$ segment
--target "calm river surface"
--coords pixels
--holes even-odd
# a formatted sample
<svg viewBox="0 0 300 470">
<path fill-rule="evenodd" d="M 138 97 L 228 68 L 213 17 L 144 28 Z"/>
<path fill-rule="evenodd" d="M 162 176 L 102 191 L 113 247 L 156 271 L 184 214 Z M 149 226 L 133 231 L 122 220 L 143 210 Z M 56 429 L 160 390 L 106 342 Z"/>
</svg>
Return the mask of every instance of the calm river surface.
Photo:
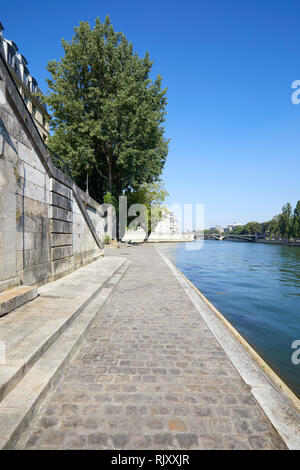
<svg viewBox="0 0 300 470">
<path fill-rule="evenodd" d="M 291 358 L 293 351 L 291 347 L 294 340 L 300 340 L 300 248 L 242 242 L 214 241 L 209 240 L 204 242 L 203 248 L 198 250 L 188 250 L 190 244 L 162 244 L 158 246 L 194 284 L 223 314 L 295 393 L 300 397 L 300 365 L 293 365 Z"/>
</svg>

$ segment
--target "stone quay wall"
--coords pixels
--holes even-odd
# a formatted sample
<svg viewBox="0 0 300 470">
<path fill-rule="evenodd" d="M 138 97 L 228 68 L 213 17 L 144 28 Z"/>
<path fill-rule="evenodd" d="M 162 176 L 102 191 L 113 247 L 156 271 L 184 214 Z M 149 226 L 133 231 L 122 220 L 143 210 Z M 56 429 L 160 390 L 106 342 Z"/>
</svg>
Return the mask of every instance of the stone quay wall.
<svg viewBox="0 0 300 470">
<path fill-rule="evenodd" d="M 44 283 L 58 278 L 98 258 L 103 255 L 103 242 L 106 220 L 100 205 L 80 190 L 70 178 L 54 166 L 44 143 L 5 63 L 0 55 L 0 293 L 8 288 L 24 284 L 31 285 Z"/>
</svg>

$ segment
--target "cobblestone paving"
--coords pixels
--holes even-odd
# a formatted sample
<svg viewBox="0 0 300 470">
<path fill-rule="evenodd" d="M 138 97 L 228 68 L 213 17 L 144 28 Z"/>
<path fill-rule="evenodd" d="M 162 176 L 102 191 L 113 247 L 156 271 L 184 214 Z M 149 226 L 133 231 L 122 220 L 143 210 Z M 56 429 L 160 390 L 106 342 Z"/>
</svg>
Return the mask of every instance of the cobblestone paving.
<svg viewBox="0 0 300 470">
<path fill-rule="evenodd" d="M 132 263 L 124 277 L 103 309 L 98 315 L 76 355 L 67 367 L 61 380 L 56 389 L 46 401 L 24 436 L 22 441 L 25 448 L 44 449 L 76 449 L 80 448 L 107 449 L 282 449 L 286 447 L 260 407 L 168 267 L 151 244 L 118 250 L 111 250 L 111 254 L 127 257 Z"/>
</svg>

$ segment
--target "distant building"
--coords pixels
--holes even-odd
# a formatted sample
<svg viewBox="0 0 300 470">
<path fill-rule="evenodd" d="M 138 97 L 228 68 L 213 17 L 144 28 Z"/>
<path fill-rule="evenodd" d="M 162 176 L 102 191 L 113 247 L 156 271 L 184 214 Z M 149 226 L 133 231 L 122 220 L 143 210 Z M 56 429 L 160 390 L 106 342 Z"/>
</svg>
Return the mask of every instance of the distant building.
<svg viewBox="0 0 300 470">
<path fill-rule="evenodd" d="M 148 241 L 150 242 L 177 241 L 194 241 L 194 232 L 186 233 L 182 233 L 181 229 L 181 225 L 177 219 L 174 213 L 167 208 L 162 208 L 161 215 L 161 220 L 157 224 L 154 229 L 150 234 Z"/>
<path fill-rule="evenodd" d="M 156 225 L 154 230 L 149 234 L 147 241 L 155 243 L 158 242 L 187 242 L 194 241 L 194 232 L 192 231 L 186 233 L 182 233 L 180 228 L 180 224 L 176 218 L 173 212 L 166 208 L 161 207 L 160 219 Z M 148 237 L 144 229 L 140 227 L 136 229 L 128 229 L 122 239 L 124 241 L 140 242 L 144 241 Z"/>
<path fill-rule="evenodd" d="M 228 225 L 225 229 L 224 227 L 224 232 L 227 233 L 232 231 L 235 227 L 243 225 L 240 223 L 235 223 L 230 225 Z"/>
<path fill-rule="evenodd" d="M 171 234 L 180 233 L 180 224 L 176 218 L 173 212 L 167 210 L 162 212 L 162 218 L 157 224 L 154 231 L 155 233 L 164 234 Z"/>
<path fill-rule="evenodd" d="M 42 104 L 39 98 L 33 95 L 35 93 L 42 93 L 35 79 L 31 76 L 27 67 L 28 64 L 26 58 L 18 52 L 18 47 L 13 41 L 5 39 L 3 36 L 4 27 L 0 22 L 0 53 L 9 67 L 11 74 L 26 105 L 43 140 L 46 141 L 49 136 L 49 125 L 48 121 L 50 117 L 44 104 Z"/>
<path fill-rule="evenodd" d="M 212 227 L 211 226 L 209 230 L 216 233 L 216 232 L 221 233 L 223 232 L 223 227 L 219 225 L 215 225 L 217 226 Z"/>
</svg>

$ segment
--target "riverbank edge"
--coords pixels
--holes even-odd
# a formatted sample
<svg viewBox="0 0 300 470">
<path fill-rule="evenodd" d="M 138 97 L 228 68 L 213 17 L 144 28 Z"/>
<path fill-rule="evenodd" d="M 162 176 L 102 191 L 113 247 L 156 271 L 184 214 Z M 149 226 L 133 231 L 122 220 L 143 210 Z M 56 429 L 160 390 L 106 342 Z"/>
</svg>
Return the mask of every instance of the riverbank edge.
<svg viewBox="0 0 300 470">
<path fill-rule="evenodd" d="M 251 240 L 239 239 L 241 240 L 235 239 L 224 239 L 222 240 L 217 240 L 220 241 L 228 242 L 251 243 L 255 243 L 279 246 L 300 247 L 300 243 L 296 242 L 289 242 L 277 240 L 259 240 L 261 239 L 255 240 Z M 206 238 L 205 241 L 207 241 L 211 240 L 216 241 L 216 239 Z M 202 239 L 197 239 L 200 240 Z"/>
<path fill-rule="evenodd" d="M 276 240 L 263 240 L 259 239 L 254 241 L 256 242 L 254 243 L 258 243 L 272 245 L 277 245 L 295 247 L 300 247 L 300 243 L 298 242 L 291 242 Z"/>
<path fill-rule="evenodd" d="M 169 267 L 186 292 L 210 330 L 213 334 L 244 381 L 250 389 L 252 394 L 263 410 L 276 430 L 290 450 L 300 450 L 300 401 L 294 393 L 250 345 L 224 316 L 175 265 L 174 263 L 155 246 L 156 250 Z M 207 312 L 203 309 L 203 305 L 207 307 Z"/>
</svg>

